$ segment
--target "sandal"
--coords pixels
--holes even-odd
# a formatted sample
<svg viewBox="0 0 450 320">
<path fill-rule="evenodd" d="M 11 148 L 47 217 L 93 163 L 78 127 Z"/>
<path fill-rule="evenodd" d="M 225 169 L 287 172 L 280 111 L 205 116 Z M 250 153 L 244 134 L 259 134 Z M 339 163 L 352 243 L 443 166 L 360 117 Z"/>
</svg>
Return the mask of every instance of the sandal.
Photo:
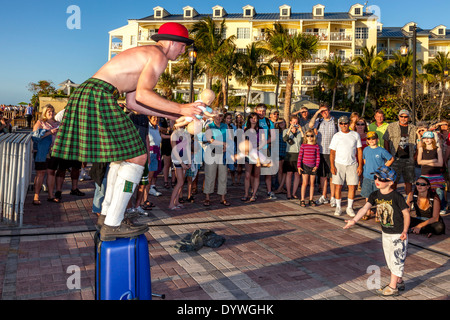
<svg viewBox="0 0 450 320">
<path fill-rule="evenodd" d="M 240 200 L 245 202 L 249 200 L 249 198 L 248 197 L 247 197 L 240 198 L 242 199 Z"/>
<path fill-rule="evenodd" d="M 373 211 L 369 211 L 366 215 L 361 218 L 361 220 L 366 221 L 371 219 L 375 217 L 375 213 Z M 380 221 L 375 221 L 378 222 Z"/>
<path fill-rule="evenodd" d="M 396 289 L 391 288 L 388 284 L 387 286 L 382 289 L 379 289 L 377 292 L 378 295 L 385 296 L 397 296 L 399 295 L 397 287 Z"/>
<path fill-rule="evenodd" d="M 298 196 L 294 195 L 291 197 L 294 199 L 299 199 Z"/>
<path fill-rule="evenodd" d="M 148 200 L 144 202 L 141 206 L 142 210 L 143 209 L 148 211 L 153 209 L 151 208 L 155 206 L 154 205 L 151 201 L 150 203 Z"/>
<path fill-rule="evenodd" d="M 70 191 L 70 195 L 83 196 L 85 196 L 85 193 L 81 192 L 78 188 L 74 190 L 72 190 Z M 55 196 L 57 198 L 56 194 L 58 193 L 56 191 Z"/>
<path fill-rule="evenodd" d="M 185 201 L 192 203 L 196 202 L 194 201 L 194 197 L 192 196 L 186 199 L 188 200 Z"/>
<path fill-rule="evenodd" d="M 33 200 L 32 204 L 35 205 L 41 205 L 41 204 L 40 200 Z"/>
<path fill-rule="evenodd" d="M 302 207 L 306 207 L 306 204 L 304 200 L 301 200 L 300 203 L 301 208 Z"/>
<path fill-rule="evenodd" d="M 210 200 L 204 200 L 203 205 L 206 206 L 210 206 Z"/>
<path fill-rule="evenodd" d="M 222 200 L 224 201 L 220 201 L 220 205 L 221 204 L 225 206 L 229 206 L 232 205 L 228 202 L 226 201 L 228 200 Z M 251 199 L 250 200 L 251 202 Z"/>
<path fill-rule="evenodd" d="M 316 207 L 316 204 L 314 200 L 309 200 L 308 205 L 314 207 Z"/>
<path fill-rule="evenodd" d="M 60 203 L 60 199 L 56 198 L 48 198 L 47 201 L 49 202 Z"/>
<path fill-rule="evenodd" d="M 256 201 L 256 197 L 252 196 L 250 199 L 250 202 L 255 202 Z"/>
<path fill-rule="evenodd" d="M 62 198 L 62 192 L 60 191 L 56 191 L 55 194 L 55 198 L 61 200 Z"/>
<path fill-rule="evenodd" d="M 164 188 L 169 189 L 170 187 L 169 182 L 164 182 Z"/>
</svg>

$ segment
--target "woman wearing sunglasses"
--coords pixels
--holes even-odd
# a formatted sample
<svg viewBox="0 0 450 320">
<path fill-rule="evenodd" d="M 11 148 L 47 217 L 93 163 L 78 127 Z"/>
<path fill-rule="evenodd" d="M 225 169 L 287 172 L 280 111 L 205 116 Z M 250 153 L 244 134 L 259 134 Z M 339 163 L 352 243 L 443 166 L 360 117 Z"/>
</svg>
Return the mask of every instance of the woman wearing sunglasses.
<svg viewBox="0 0 450 320">
<path fill-rule="evenodd" d="M 427 178 L 430 182 L 431 188 L 438 194 L 441 204 L 441 214 L 445 214 L 446 203 L 444 194 L 446 185 L 443 173 L 443 153 L 441 147 L 436 141 L 434 133 L 429 130 L 422 135 L 422 141 L 418 143 L 417 147 L 418 147 L 417 163 L 421 166 L 421 176 Z"/>
<path fill-rule="evenodd" d="M 410 232 L 417 234 L 424 234 L 430 237 L 433 235 L 440 235 L 445 233 L 445 225 L 443 219 L 439 216 L 440 206 L 440 201 L 438 195 L 433 190 L 428 179 L 424 177 L 419 177 L 415 184 L 415 189 L 413 197 L 413 200 L 416 217 L 411 217 L 410 228 Z"/>
</svg>

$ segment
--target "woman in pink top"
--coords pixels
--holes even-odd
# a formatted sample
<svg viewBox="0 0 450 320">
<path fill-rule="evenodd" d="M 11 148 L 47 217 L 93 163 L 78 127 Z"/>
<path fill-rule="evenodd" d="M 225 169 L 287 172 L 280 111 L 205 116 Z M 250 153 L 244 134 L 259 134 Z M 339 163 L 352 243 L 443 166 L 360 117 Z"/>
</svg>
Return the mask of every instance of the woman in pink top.
<svg viewBox="0 0 450 320">
<path fill-rule="evenodd" d="M 306 188 L 309 182 L 310 188 L 310 198 L 308 204 L 312 206 L 316 205 L 313 200 L 314 190 L 314 183 L 316 175 L 317 170 L 319 166 L 320 160 L 320 149 L 316 141 L 316 137 L 313 130 L 311 129 L 306 132 L 303 143 L 300 148 L 297 165 L 298 171 L 302 176 L 303 182 L 301 188 L 301 197 L 300 206 L 306 207 L 305 198 L 306 192 Z"/>
</svg>

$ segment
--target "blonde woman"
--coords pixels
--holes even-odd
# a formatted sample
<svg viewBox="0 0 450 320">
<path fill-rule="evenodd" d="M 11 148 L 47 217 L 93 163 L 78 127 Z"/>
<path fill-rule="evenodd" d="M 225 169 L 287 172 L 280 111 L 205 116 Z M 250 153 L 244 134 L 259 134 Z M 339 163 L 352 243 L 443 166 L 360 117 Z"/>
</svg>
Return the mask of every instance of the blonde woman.
<svg viewBox="0 0 450 320">
<path fill-rule="evenodd" d="M 49 176 L 47 180 L 49 195 L 48 201 L 57 202 L 60 202 L 53 197 L 54 181 L 55 171 L 48 168 L 50 160 L 51 149 L 55 140 L 59 127 L 60 123 L 55 120 L 55 110 L 52 105 L 48 104 L 43 109 L 41 117 L 35 124 L 33 128 L 34 132 L 40 131 L 41 133 L 38 140 L 34 140 L 37 151 L 35 155 L 35 165 L 36 175 L 34 183 L 34 189 L 35 191 L 33 203 L 35 205 L 40 205 L 39 195 L 44 179 L 46 171 Z M 50 140 L 49 136 L 51 137 L 51 142 Z"/>
</svg>

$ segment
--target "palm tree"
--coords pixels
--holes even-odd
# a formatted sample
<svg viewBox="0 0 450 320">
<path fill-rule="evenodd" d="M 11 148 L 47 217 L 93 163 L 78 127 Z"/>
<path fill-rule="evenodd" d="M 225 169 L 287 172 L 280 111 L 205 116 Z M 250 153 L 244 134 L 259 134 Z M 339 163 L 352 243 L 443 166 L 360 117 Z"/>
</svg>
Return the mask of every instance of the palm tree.
<svg viewBox="0 0 450 320">
<path fill-rule="evenodd" d="M 167 71 L 165 71 L 160 77 L 158 81 L 158 84 L 161 89 L 162 93 L 162 97 L 163 96 L 169 100 L 173 99 L 173 90 L 177 87 L 179 79 L 178 78 L 175 74 L 172 74 Z"/>
<path fill-rule="evenodd" d="M 290 115 L 292 93 L 293 89 L 294 79 L 294 68 L 296 63 L 301 63 L 301 62 L 311 58 L 312 54 L 316 52 L 317 50 L 319 40 L 316 36 L 308 34 L 300 33 L 294 34 L 288 34 L 287 41 L 284 52 L 279 56 L 282 57 L 289 62 L 288 74 L 286 82 L 286 89 L 284 111 L 284 116 L 287 120 Z"/>
<path fill-rule="evenodd" d="M 279 87 L 281 75 L 281 65 L 283 61 L 285 54 L 287 46 L 287 39 L 289 35 L 286 29 L 278 22 L 274 24 L 274 29 L 268 30 L 267 48 L 270 52 L 272 56 L 270 63 L 278 63 L 277 77 L 276 88 L 275 96 L 276 94 L 275 105 L 278 111 L 278 105 Z"/>
<path fill-rule="evenodd" d="M 350 65 L 343 64 L 340 55 L 335 55 L 334 57 L 326 60 L 325 64 L 319 66 L 313 71 L 318 74 L 320 79 L 327 87 L 333 91 L 332 104 L 332 110 L 334 110 L 335 104 L 335 100 L 337 88 L 342 85 L 345 86 L 357 83 L 362 81 L 361 77 L 357 75 L 351 74 L 352 68 Z"/>
<path fill-rule="evenodd" d="M 369 50 L 366 46 L 362 50 L 362 56 L 358 56 L 354 58 L 354 62 L 355 62 L 358 68 L 358 72 L 360 77 L 366 82 L 366 86 L 364 102 L 361 117 L 364 117 L 371 81 L 378 77 L 387 76 L 383 72 L 392 64 L 393 60 L 384 60 L 384 51 L 377 52 L 376 46 L 372 46 Z"/>
<path fill-rule="evenodd" d="M 234 36 L 228 38 L 227 41 L 223 42 L 212 59 L 211 64 L 212 74 L 218 78 L 221 83 L 221 87 L 223 98 L 223 106 L 225 107 L 228 103 L 228 78 L 234 73 L 236 62 L 237 57 L 235 52 L 236 46 L 233 41 L 234 40 Z"/>
<path fill-rule="evenodd" d="M 272 71 L 272 66 L 270 63 L 262 62 L 264 57 L 267 57 L 270 53 L 263 45 L 261 42 L 253 42 L 247 46 L 245 53 L 237 53 L 237 68 L 235 72 L 236 80 L 238 83 L 247 85 L 247 95 L 245 100 L 244 113 L 248 105 L 249 98 L 252 85 L 256 81 L 260 83 L 274 82 L 278 79 L 272 74 L 267 73 Z"/>
<path fill-rule="evenodd" d="M 224 38 L 223 36 L 225 32 L 225 20 L 224 18 L 218 26 L 218 28 L 212 18 L 208 16 L 197 22 L 192 27 L 191 31 L 194 35 L 194 39 L 198 54 L 198 60 L 204 67 L 207 78 L 207 87 L 211 89 L 212 80 L 214 73 L 214 69 L 212 65 L 215 56 L 221 46 L 226 42 L 230 40 Z"/>
<path fill-rule="evenodd" d="M 448 71 L 450 67 L 450 62 L 449 53 L 438 52 L 437 56 L 433 60 L 428 63 L 424 65 L 424 67 L 428 74 L 432 76 L 432 80 L 439 83 L 442 91 L 441 98 L 439 105 L 438 114 L 438 119 L 440 122 L 442 112 L 442 108 L 444 100 L 445 94 L 446 83 L 449 81 L 448 76 Z"/>
</svg>

